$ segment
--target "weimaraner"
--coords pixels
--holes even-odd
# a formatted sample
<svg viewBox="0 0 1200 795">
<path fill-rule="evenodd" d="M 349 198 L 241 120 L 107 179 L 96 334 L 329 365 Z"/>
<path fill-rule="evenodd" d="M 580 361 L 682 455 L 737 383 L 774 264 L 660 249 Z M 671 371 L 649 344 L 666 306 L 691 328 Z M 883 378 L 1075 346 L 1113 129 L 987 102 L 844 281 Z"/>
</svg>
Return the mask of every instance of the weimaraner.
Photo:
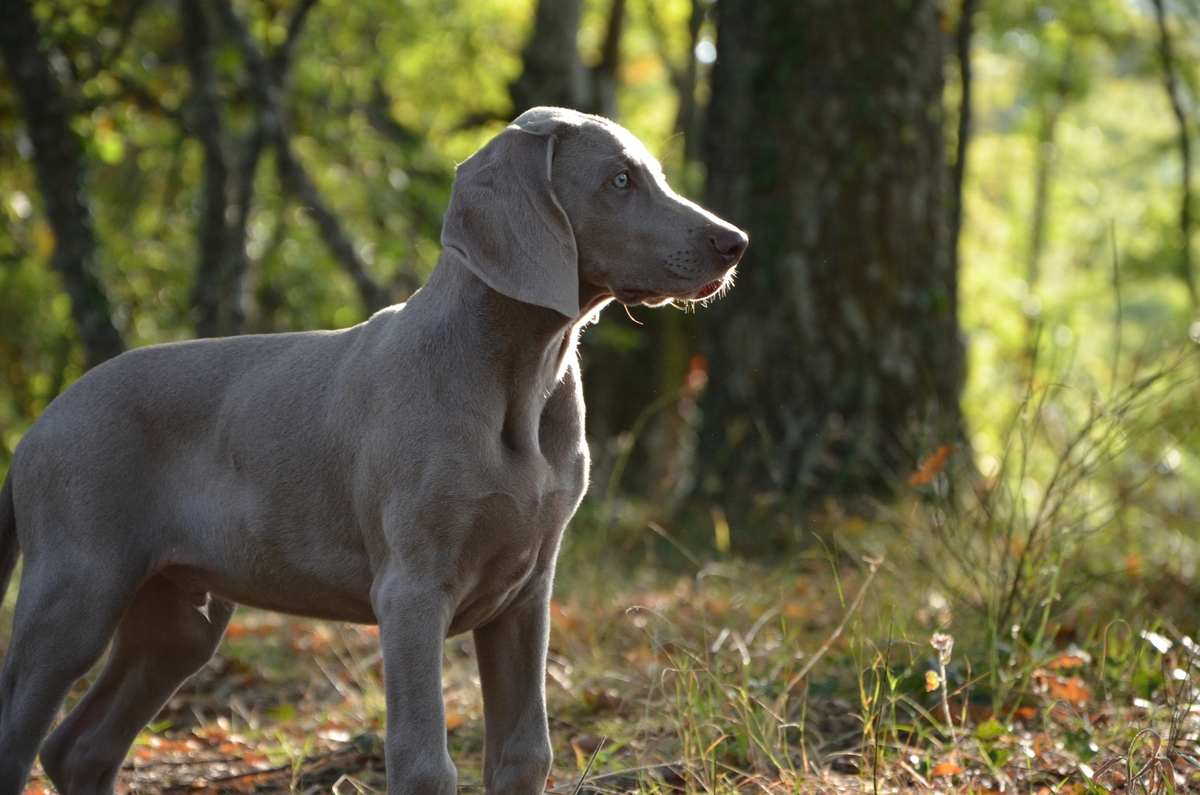
<svg viewBox="0 0 1200 795">
<path fill-rule="evenodd" d="M 428 283 L 404 305 L 388 307 L 352 329 L 191 341 L 137 349 L 94 369 L 53 402 L 21 441 L 0 496 L 0 580 L 6 588 L 20 553 L 25 559 L 10 644 L 0 675 L 0 795 L 21 794 L 36 755 L 62 795 L 110 795 L 130 744 L 180 685 L 212 656 L 236 603 L 317 618 L 379 624 L 385 671 L 387 722 L 385 749 L 388 791 L 397 795 L 454 795 L 457 773 L 447 751 L 441 678 L 443 640 L 473 630 L 485 709 L 485 790 L 494 794 L 542 793 L 552 758 L 543 688 L 550 594 L 560 537 L 584 493 L 589 468 L 576 342 L 581 327 L 612 299 L 628 305 L 704 300 L 723 290 L 748 241 L 741 231 L 670 191 L 658 164 L 628 131 L 604 119 L 558 108 L 529 110 L 458 168 L 442 234 L 443 250 Z M 106 665 L 83 699 L 42 743 L 68 691 L 112 642 Z"/>
</svg>

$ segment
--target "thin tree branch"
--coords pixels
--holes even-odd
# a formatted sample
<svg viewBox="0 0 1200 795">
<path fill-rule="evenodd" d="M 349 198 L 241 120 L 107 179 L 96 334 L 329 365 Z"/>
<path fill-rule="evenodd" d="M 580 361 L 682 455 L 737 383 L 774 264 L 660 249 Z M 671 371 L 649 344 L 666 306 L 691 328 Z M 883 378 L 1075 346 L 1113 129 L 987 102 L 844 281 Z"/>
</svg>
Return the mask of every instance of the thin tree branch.
<svg viewBox="0 0 1200 795">
<path fill-rule="evenodd" d="M 1183 106 L 1175 68 L 1170 35 L 1167 26 L 1165 0 L 1152 0 L 1156 13 L 1160 35 L 1159 50 L 1164 72 L 1165 85 L 1177 123 L 1180 150 L 1182 158 L 1182 176 L 1181 180 L 1182 194 L 1180 206 L 1180 229 L 1182 237 L 1182 247 L 1179 274 L 1187 287 L 1193 307 L 1200 308 L 1200 295 L 1192 272 L 1191 257 L 1191 237 L 1192 231 L 1190 174 L 1191 170 L 1191 158 L 1190 135 L 1186 112 Z"/>
<path fill-rule="evenodd" d="M 387 294 L 367 272 L 350 239 L 337 216 L 324 201 L 319 191 L 295 155 L 287 131 L 281 131 L 275 143 L 278 164 L 281 180 L 287 189 L 299 198 L 309 209 L 317 223 L 322 239 L 354 282 L 368 313 L 373 313 L 391 303 Z"/>
<path fill-rule="evenodd" d="M 1034 201 L 1027 266 L 1027 282 L 1032 288 L 1040 279 L 1040 266 L 1045 244 L 1046 228 L 1049 216 L 1049 189 L 1058 123 L 1071 91 L 1071 79 L 1075 61 L 1073 45 L 1068 44 L 1050 95 L 1039 103 L 1041 114 L 1035 157 L 1036 166 L 1034 192 Z"/>
<path fill-rule="evenodd" d="M 198 266 L 193 292 L 194 316 L 197 334 L 202 337 L 226 336 L 240 332 L 240 295 L 228 295 L 231 265 L 226 261 L 233 244 L 228 217 L 230 169 L 224 147 L 225 133 L 213 59 L 213 43 L 210 23 L 200 0 L 182 0 L 180 6 L 182 23 L 186 31 L 184 37 L 184 55 L 192 82 L 192 95 L 189 103 L 188 126 L 204 150 L 204 176 L 201 199 Z"/>
<path fill-rule="evenodd" d="M 955 35 L 956 53 L 960 69 L 961 97 L 957 128 L 956 155 L 952 173 L 952 204 L 950 213 L 949 248 L 952 272 L 958 272 L 959 244 L 963 214 L 962 199 L 971 124 L 972 104 L 972 69 L 970 51 L 973 32 L 973 20 L 978 0 L 963 0 L 960 18 Z"/>
<path fill-rule="evenodd" d="M 284 42 L 272 56 L 272 61 L 275 68 L 277 80 L 282 82 L 290 71 L 296 44 L 302 31 L 308 13 L 315 5 L 318 0 L 301 0 L 293 10 L 287 28 L 287 34 Z"/>
<path fill-rule="evenodd" d="M 50 264 L 61 275 L 72 306 L 72 314 L 87 354 L 87 367 L 92 367 L 124 351 L 123 339 L 112 323 L 111 309 L 97 277 L 97 249 L 84 189 L 85 169 L 81 145 L 70 126 L 72 107 L 52 73 L 30 5 L 26 0 L 0 0 L 0 48 L 11 80 L 17 92 L 34 149 L 34 160 L 48 220 L 57 240 Z"/>
<path fill-rule="evenodd" d="M 275 147 L 280 178 L 285 188 L 309 207 L 325 244 L 354 282 L 367 311 L 371 313 L 391 303 L 388 294 L 367 271 L 337 215 L 325 202 L 316 186 L 296 156 L 291 145 L 291 131 L 287 121 L 284 98 L 294 50 L 308 13 L 317 0 L 301 0 L 292 12 L 285 41 L 269 58 L 265 57 L 247 26 L 237 14 L 229 0 L 212 0 L 212 4 L 224 26 L 230 31 L 245 59 L 251 76 L 254 98 L 259 107 L 259 132 L 267 143 Z"/>
</svg>

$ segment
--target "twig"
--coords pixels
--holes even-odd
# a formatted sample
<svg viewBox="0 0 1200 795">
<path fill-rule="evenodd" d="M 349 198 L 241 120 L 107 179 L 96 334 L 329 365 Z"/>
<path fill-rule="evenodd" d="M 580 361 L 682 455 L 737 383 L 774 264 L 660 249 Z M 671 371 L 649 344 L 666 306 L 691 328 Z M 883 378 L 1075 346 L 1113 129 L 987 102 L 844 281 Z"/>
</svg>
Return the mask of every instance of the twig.
<svg viewBox="0 0 1200 795">
<path fill-rule="evenodd" d="M 578 795 L 586 777 L 593 765 L 600 751 L 603 747 L 607 740 L 607 736 L 603 736 L 597 746 L 594 750 L 577 783 L 572 791 L 572 795 Z"/>
<path fill-rule="evenodd" d="M 673 545 L 681 554 L 699 570 L 703 570 L 704 564 L 680 542 L 676 539 L 660 525 L 654 521 L 650 521 L 646 523 L 650 529 Z"/>
<path fill-rule="evenodd" d="M 780 696 L 776 708 L 776 712 L 782 712 L 782 702 L 790 693 L 807 675 L 815 665 L 828 651 L 845 629 L 849 621 L 859 609 L 883 559 L 865 559 L 869 566 L 869 573 L 839 625 L 804 666 L 788 683 Z"/>
<path fill-rule="evenodd" d="M 200 776 L 193 780 L 169 785 L 162 788 L 163 793 L 193 788 L 201 781 L 211 784 L 216 784 L 261 775 L 292 771 L 296 769 L 296 763 L 290 763 L 284 765 L 215 777 Z M 315 756 L 306 757 L 298 764 L 302 766 L 326 760 L 348 752 L 361 753 L 352 745 L 344 748 L 332 750 Z M 235 761 L 245 761 L 240 758 L 232 758 L 223 760 L 207 760 L 201 764 L 211 764 L 219 761 L 227 763 Z"/>
</svg>

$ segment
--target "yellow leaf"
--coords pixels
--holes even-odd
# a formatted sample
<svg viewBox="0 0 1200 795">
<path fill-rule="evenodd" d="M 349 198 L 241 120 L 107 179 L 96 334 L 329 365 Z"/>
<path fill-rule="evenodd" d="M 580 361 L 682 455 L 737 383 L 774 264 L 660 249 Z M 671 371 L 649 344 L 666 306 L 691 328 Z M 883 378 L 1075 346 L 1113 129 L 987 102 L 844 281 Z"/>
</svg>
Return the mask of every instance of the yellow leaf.
<svg viewBox="0 0 1200 795">
<path fill-rule="evenodd" d="M 54 233 L 50 226 L 44 221 L 39 220 L 34 226 L 33 230 L 33 236 L 38 258 L 44 261 L 48 261 L 55 249 L 56 245 L 56 238 Z"/>
</svg>

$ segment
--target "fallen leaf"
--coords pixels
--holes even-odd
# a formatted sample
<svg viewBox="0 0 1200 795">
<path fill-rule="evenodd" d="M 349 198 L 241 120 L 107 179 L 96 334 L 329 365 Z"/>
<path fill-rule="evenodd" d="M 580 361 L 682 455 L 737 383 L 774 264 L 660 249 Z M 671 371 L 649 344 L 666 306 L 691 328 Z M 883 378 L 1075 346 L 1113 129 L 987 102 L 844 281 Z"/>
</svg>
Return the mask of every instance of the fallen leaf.
<svg viewBox="0 0 1200 795">
<path fill-rule="evenodd" d="M 912 486 L 923 486 L 931 482 L 936 475 L 942 471 L 948 458 L 955 450 L 954 443 L 941 446 L 921 463 L 918 468 L 908 479 L 908 484 Z"/>
<path fill-rule="evenodd" d="M 955 762 L 943 762 L 934 766 L 930 773 L 931 777 L 937 777 L 957 775 L 963 773 L 963 768 Z"/>
<path fill-rule="evenodd" d="M 1052 660 L 1046 663 L 1044 667 L 1053 670 L 1082 668 L 1091 662 L 1091 657 L 1087 652 L 1077 649 L 1070 649 Z"/>
<path fill-rule="evenodd" d="M 807 616 L 809 612 L 808 608 L 804 605 L 796 603 L 786 604 L 783 610 L 784 616 L 788 618 L 803 618 Z"/>
<path fill-rule="evenodd" d="M 1053 697 L 1074 704 L 1080 705 L 1088 703 L 1091 699 L 1091 692 L 1082 678 L 1077 676 L 1067 678 L 1051 673 L 1043 668 L 1037 668 L 1033 673 L 1033 680 L 1036 685 L 1046 690 Z"/>
<path fill-rule="evenodd" d="M 1091 698 L 1091 691 L 1080 677 L 1072 677 L 1066 680 L 1055 676 L 1049 683 L 1050 692 L 1056 697 L 1074 704 L 1086 704 Z"/>
</svg>

